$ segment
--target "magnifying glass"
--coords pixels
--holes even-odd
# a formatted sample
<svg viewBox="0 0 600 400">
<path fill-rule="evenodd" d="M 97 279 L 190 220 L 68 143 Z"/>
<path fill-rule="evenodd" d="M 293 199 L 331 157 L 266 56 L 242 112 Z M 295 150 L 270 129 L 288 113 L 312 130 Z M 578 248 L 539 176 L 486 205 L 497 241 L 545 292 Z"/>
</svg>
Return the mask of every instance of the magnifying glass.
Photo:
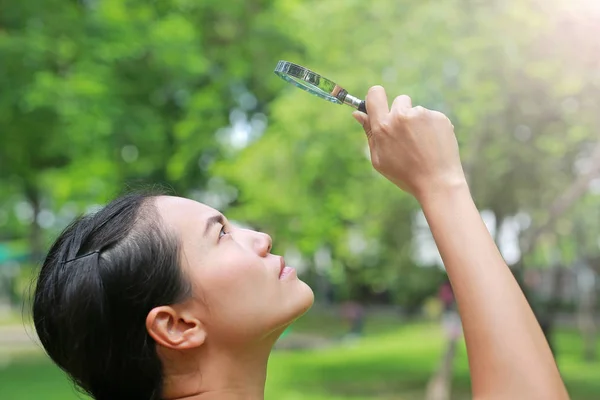
<svg viewBox="0 0 600 400">
<path fill-rule="evenodd" d="M 365 101 L 351 95 L 346 90 L 335 83 L 306 68 L 291 62 L 280 60 L 273 72 L 286 81 L 314 95 L 336 104 L 346 104 L 364 113 L 367 113 L 366 108 Z"/>
</svg>

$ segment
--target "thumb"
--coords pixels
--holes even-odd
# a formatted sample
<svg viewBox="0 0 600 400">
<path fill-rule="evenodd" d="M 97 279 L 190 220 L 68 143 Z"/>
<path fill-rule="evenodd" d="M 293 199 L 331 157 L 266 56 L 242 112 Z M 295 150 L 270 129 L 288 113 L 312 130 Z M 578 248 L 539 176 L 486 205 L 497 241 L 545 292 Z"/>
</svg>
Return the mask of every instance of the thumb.
<svg viewBox="0 0 600 400">
<path fill-rule="evenodd" d="M 366 123 L 367 117 L 364 113 L 358 111 L 354 111 L 352 114 L 352 115 L 355 119 L 359 123 L 364 127 L 365 123 Z"/>
<path fill-rule="evenodd" d="M 352 114 L 355 119 L 360 123 L 364 130 L 368 138 L 370 139 L 372 134 L 370 125 L 369 118 L 367 115 L 363 113 L 358 111 L 354 111 Z"/>
</svg>

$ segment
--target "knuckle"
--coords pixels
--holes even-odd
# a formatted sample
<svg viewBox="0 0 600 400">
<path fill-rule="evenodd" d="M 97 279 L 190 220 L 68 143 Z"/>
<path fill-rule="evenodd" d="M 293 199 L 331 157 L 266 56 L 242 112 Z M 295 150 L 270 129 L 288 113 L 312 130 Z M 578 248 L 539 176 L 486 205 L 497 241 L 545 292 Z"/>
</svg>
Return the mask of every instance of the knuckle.
<svg viewBox="0 0 600 400">
<path fill-rule="evenodd" d="M 422 115 L 426 113 L 428 111 L 425 108 L 419 105 L 414 107 L 412 109 L 415 115 Z"/>
<path fill-rule="evenodd" d="M 384 119 L 377 122 L 375 126 L 373 127 L 376 132 L 381 132 L 388 133 L 392 130 L 392 126 L 389 120 L 388 119 Z"/>
<path fill-rule="evenodd" d="M 454 128 L 454 126 L 452 123 L 452 122 L 448 116 L 441 112 L 437 111 L 432 111 L 432 117 L 451 126 Z"/>
<path fill-rule="evenodd" d="M 406 111 L 405 115 L 402 117 L 406 120 L 413 120 L 418 119 L 424 116 L 425 114 L 425 109 L 421 106 L 416 106 Z"/>
<path fill-rule="evenodd" d="M 444 113 L 437 111 L 433 110 L 435 111 L 430 111 L 430 112 L 432 116 L 433 117 L 440 120 L 448 120 L 448 119 Z"/>
<path fill-rule="evenodd" d="M 392 117 L 393 115 L 394 120 L 404 121 L 409 116 L 410 110 L 411 109 L 405 109 L 395 108 L 391 111 Z"/>
<path fill-rule="evenodd" d="M 381 164 L 379 159 L 380 158 L 375 155 L 374 155 L 371 160 L 373 166 L 375 170 L 379 171 L 381 166 Z"/>
<path fill-rule="evenodd" d="M 379 85 L 375 85 L 371 87 L 370 87 L 368 91 L 368 93 L 369 93 L 382 90 L 384 89 L 383 86 Z"/>
</svg>

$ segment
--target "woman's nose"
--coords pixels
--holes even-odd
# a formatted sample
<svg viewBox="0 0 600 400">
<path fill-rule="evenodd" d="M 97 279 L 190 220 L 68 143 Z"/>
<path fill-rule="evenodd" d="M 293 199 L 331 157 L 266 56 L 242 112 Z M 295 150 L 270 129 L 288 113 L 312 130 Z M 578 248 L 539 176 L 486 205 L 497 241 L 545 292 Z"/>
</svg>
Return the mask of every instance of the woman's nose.
<svg viewBox="0 0 600 400">
<path fill-rule="evenodd" d="M 259 255 L 264 256 L 268 255 L 270 253 L 272 246 L 272 239 L 268 234 L 257 232 L 256 234 L 255 245 Z"/>
</svg>

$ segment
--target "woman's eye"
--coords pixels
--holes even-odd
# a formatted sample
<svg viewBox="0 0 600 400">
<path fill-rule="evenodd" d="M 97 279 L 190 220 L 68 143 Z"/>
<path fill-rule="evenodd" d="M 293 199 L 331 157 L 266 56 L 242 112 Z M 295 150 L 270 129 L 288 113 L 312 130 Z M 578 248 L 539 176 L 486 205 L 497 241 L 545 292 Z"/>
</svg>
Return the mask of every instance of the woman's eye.
<svg viewBox="0 0 600 400">
<path fill-rule="evenodd" d="M 228 233 L 225 231 L 225 227 L 223 225 L 219 233 L 219 239 L 220 239 Z"/>
</svg>

